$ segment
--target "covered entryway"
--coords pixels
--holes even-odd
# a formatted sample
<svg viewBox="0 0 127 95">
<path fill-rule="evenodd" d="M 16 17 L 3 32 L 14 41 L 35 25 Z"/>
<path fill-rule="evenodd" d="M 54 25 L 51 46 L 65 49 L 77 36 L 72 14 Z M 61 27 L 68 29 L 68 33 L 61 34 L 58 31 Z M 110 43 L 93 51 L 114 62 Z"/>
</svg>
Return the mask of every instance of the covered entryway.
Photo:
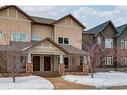
<svg viewBox="0 0 127 95">
<path fill-rule="evenodd" d="M 26 68 L 27 66 L 26 71 L 29 72 L 38 71 L 45 72 L 45 71 L 52 72 L 57 72 L 62 75 L 63 74 L 66 72 L 85 72 L 84 65 L 83 63 L 81 66 L 80 62 L 80 58 L 81 56 L 84 57 L 85 55 L 89 55 L 88 53 L 84 51 L 74 47 L 71 45 L 60 45 L 55 42 L 51 39 L 50 38 L 46 38 L 41 41 L 33 45 L 25 50 L 26 52 L 27 50 L 28 56 L 28 62 Z M 33 58 L 33 62 L 31 62 L 31 56 L 35 56 Z M 33 66 L 33 71 L 32 71 L 31 67 Z M 80 67 L 82 68 L 79 68 Z"/>
<path fill-rule="evenodd" d="M 40 56 L 33 56 L 33 71 L 40 71 Z"/>
<path fill-rule="evenodd" d="M 50 71 L 51 69 L 51 57 L 44 56 L 44 71 Z"/>
</svg>

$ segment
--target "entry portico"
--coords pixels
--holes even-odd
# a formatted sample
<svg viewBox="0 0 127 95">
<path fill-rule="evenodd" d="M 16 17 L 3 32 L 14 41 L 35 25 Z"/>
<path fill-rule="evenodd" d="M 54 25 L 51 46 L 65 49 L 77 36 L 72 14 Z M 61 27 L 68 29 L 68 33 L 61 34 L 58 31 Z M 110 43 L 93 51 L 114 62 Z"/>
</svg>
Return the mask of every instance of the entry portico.
<svg viewBox="0 0 127 95">
<path fill-rule="evenodd" d="M 88 56 L 89 55 L 88 53 L 83 51 L 83 50 L 78 49 L 70 45 L 60 45 L 56 43 L 52 40 L 50 38 L 47 38 L 43 39 L 43 40 L 32 45 L 23 50 L 26 54 L 27 51 L 28 57 L 28 61 L 26 67 L 26 71 L 29 72 L 41 71 L 42 72 L 60 72 L 58 73 L 63 74 L 65 72 L 78 72 L 79 70 L 79 66 L 80 68 L 82 64 L 81 63 L 81 58 L 84 58 L 84 56 Z"/>
</svg>

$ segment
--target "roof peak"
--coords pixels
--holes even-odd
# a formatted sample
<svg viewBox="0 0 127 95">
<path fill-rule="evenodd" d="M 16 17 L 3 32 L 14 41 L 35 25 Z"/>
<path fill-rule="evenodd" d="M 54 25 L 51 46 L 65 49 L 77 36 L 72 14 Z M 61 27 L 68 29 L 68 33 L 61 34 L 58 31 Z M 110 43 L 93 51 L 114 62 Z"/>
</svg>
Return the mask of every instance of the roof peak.
<svg viewBox="0 0 127 95">
<path fill-rule="evenodd" d="M 91 32 L 96 34 L 97 33 L 103 31 L 103 30 L 110 22 L 113 23 L 111 22 L 113 21 L 109 20 L 107 21 L 106 21 L 92 28 L 88 30 L 87 31 L 87 32 Z"/>
</svg>

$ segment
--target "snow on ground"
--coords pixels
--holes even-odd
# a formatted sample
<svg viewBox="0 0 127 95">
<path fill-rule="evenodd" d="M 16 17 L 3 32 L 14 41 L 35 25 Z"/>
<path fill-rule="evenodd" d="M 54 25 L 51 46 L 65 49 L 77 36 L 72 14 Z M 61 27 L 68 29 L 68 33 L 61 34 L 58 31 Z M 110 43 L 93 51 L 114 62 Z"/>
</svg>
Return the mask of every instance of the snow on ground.
<svg viewBox="0 0 127 95">
<path fill-rule="evenodd" d="M 14 83 L 12 82 L 12 78 L 11 77 L 7 78 L 0 78 L 0 90 L 3 89 L 30 89 L 28 90 L 35 89 L 53 89 L 54 88 L 53 84 L 46 79 L 38 76 L 26 76 L 24 77 L 16 77 L 16 82 Z"/>
<path fill-rule="evenodd" d="M 94 78 L 92 79 L 90 75 L 88 76 L 81 76 L 69 75 L 63 76 L 64 81 L 65 80 L 74 82 L 87 85 L 92 85 L 97 87 L 98 88 L 104 88 L 108 87 L 106 88 L 113 86 L 127 86 L 127 73 L 125 72 L 119 72 L 112 71 L 108 72 L 102 72 L 96 73 L 94 74 Z"/>
</svg>

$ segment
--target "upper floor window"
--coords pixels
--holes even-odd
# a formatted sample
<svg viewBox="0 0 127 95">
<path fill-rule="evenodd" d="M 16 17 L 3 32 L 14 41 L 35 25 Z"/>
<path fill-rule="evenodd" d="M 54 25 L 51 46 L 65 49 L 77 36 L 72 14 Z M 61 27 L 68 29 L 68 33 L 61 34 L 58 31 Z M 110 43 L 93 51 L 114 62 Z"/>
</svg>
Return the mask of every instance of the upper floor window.
<svg viewBox="0 0 127 95">
<path fill-rule="evenodd" d="M 127 49 L 127 41 L 125 41 L 125 49 Z"/>
<path fill-rule="evenodd" d="M 63 44 L 63 38 L 61 37 L 58 38 L 58 43 L 61 44 Z"/>
<path fill-rule="evenodd" d="M 113 48 L 113 39 L 105 39 L 105 48 Z"/>
<path fill-rule="evenodd" d="M 27 36 L 26 33 L 21 33 L 20 36 L 20 41 L 26 42 L 25 41 L 27 40 Z"/>
<path fill-rule="evenodd" d="M 67 38 L 59 37 L 58 39 L 58 43 L 61 44 L 69 44 L 69 39 Z"/>
<path fill-rule="evenodd" d="M 14 31 L 11 35 L 11 40 L 14 41 L 19 41 L 20 40 L 20 36 L 19 33 L 15 32 Z"/>
<path fill-rule="evenodd" d="M 40 41 L 41 39 L 42 38 L 38 35 L 32 35 L 32 40 L 35 41 Z"/>
<path fill-rule="evenodd" d="M 107 57 L 105 57 L 105 64 L 108 65 L 113 65 L 113 57 L 111 56 Z"/>
<path fill-rule="evenodd" d="M 97 37 L 97 40 L 98 44 L 101 44 L 101 37 Z"/>
<path fill-rule="evenodd" d="M 0 38 L 4 37 L 3 36 L 3 32 L 1 30 L 0 32 Z"/>
<path fill-rule="evenodd" d="M 64 38 L 64 44 L 69 44 L 69 42 L 68 38 Z"/>
<path fill-rule="evenodd" d="M 21 41 L 26 42 L 27 38 L 27 34 L 25 33 L 12 32 L 11 36 L 11 40 L 14 41 Z"/>
<path fill-rule="evenodd" d="M 124 41 L 121 41 L 121 49 L 124 49 Z"/>
</svg>

